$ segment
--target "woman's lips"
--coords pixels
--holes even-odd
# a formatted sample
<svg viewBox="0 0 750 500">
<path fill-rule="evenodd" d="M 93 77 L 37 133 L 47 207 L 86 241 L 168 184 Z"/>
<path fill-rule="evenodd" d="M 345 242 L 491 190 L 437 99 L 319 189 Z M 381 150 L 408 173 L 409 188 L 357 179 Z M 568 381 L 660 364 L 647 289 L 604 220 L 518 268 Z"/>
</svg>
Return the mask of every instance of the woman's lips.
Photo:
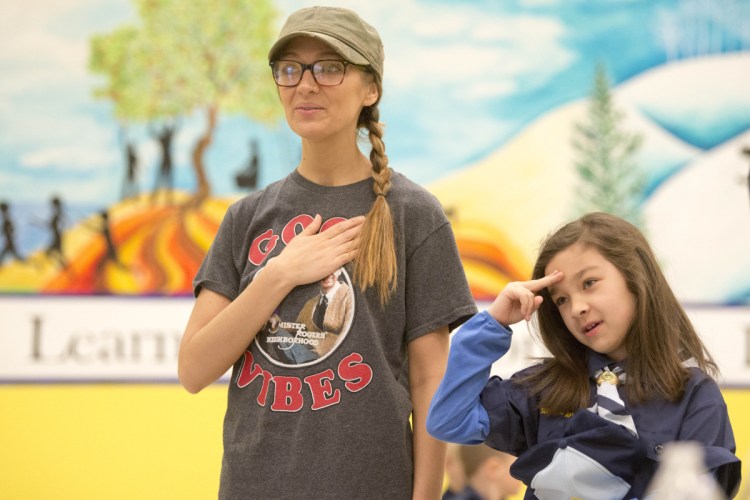
<svg viewBox="0 0 750 500">
<path fill-rule="evenodd" d="M 322 110 L 322 107 L 310 104 L 304 104 L 296 107 L 295 110 L 299 113 L 303 115 L 311 115 L 316 113 Z"/>
</svg>

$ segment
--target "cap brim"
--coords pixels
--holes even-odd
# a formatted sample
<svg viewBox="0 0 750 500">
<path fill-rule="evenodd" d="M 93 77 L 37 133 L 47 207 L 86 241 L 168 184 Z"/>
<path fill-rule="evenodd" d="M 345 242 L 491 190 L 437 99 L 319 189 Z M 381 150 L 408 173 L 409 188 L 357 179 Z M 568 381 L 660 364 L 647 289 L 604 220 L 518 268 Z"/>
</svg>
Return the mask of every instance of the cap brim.
<svg viewBox="0 0 750 500">
<path fill-rule="evenodd" d="M 357 51 L 335 38 L 331 36 L 319 33 L 311 32 L 300 31 L 288 34 L 276 41 L 270 50 L 268 55 L 269 61 L 273 61 L 278 52 L 291 40 L 298 37 L 305 36 L 320 39 L 332 48 L 347 61 L 354 64 L 366 66 L 370 65 L 369 61 Z"/>
</svg>

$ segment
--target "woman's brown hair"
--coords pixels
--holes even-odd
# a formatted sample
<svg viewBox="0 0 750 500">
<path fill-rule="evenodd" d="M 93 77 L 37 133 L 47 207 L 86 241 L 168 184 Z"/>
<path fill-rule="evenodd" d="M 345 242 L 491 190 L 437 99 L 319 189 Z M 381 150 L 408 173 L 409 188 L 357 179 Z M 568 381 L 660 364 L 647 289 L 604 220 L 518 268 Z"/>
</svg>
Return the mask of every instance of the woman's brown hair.
<svg viewBox="0 0 750 500">
<path fill-rule="evenodd" d="M 625 389 L 630 402 L 636 404 L 659 397 L 674 402 L 682 396 L 688 373 L 682 362 L 692 358 L 700 369 L 713 376 L 717 375 L 718 369 L 670 287 L 647 240 L 637 228 L 621 218 L 603 213 L 591 213 L 565 225 L 545 240 L 533 269 L 533 280 L 543 277 L 548 264 L 555 255 L 576 243 L 593 247 L 622 273 L 628 288 L 636 300 L 635 319 L 625 339 L 627 355 L 627 382 Z M 536 315 L 535 324 L 542 340 L 553 357 L 544 359 L 539 368 L 522 380 L 540 400 L 540 407 L 554 414 L 565 414 L 589 406 L 589 388 L 586 347 L 579 343 L 566 327 L 558 309 L 545 289 L 541 293 L 544 299 Z"/>
<path fill-rule="evenodd" d="M 378 104 L 382 95 L 382 83 L 375 72 L 366 71 L 373 79 L 378 91 L 378 97 L 375 103 L 362 109 L 358 118 L 357 128 L 366 128 L 372 148 L 369 156 L 372 167 L 373 187 L 375 199 L 366 219 L 360 234 L 360 250 L 355 262 L 354 281 L 363 290 L 375 285 L 382 305 L 386 303 L 395 289 L 397 281 L 397 267 L 393 218 L 387 199 L 387 195 L 391 187 L 391 169 L 389 168 L 383 140 L 383 127 L 379 120 Z"/>
</svg>

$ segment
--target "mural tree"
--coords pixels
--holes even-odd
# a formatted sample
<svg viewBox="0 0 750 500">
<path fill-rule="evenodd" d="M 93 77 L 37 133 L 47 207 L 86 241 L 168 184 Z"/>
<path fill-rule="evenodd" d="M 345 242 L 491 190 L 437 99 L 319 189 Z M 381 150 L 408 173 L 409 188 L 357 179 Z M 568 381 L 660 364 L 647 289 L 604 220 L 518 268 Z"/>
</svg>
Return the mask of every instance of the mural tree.
<svg viewBox="0 0 750 500">
<path fill-rule="evenodd" d="M 641 172 L 635 160 L 635 156 L 642 142 L 642 136 L 621 130 L 622 113 L 615 108 L 604 66 L 600 63 L 596 69 L 592 94 L 588 111 L 588 123 L 576 124 L 573 146 L 578 155 L 576 169 L 579 176 L 579 187 L 575 210 L 577 216 L 592 211 L 602 211 L 620 216 L 634 224 L 640 225 L 640 212 L 639 208 L 646 182 L 645 174 Z"/>
<path fill-rule="evenodd" d="M 123 127 L 132 122 L 172 127 L 179 119 L 199 112 L 205 119 L 205 127 L 192 149 L 191 158 L 197 187 L 193 202 L 197 204 L 210 195 L 211 187 L 206 172 L 205 155 L 213 139 L 220 113 L 238 113 L 257 120 L 270 122 L 280 116 L 276 93 L 267 64 L 267 51 L 274 37 L 276 15 L 270 0 L 190 0 L 135 0 L 142 25 L 121 27 L 108 34 L 94 37 L 91 42 L 90 70 L 105 77 L 104 84 L 94 95 L 113 101 L 115 114 Z"/>
</svg>

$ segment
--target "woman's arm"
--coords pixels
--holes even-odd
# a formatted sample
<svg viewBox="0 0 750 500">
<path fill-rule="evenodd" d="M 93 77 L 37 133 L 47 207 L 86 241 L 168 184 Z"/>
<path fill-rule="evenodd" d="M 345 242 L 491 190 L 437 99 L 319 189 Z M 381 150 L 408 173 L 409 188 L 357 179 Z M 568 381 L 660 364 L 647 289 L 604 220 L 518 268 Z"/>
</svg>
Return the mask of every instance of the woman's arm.
<svg viewBox="0 0 750 500">
<path fill-rule="evenodd" d="M 274 262 L 269 262 L 266 267 L 234 301 L 205 288 L 200 291 L 187 324 L 180 346 L 178 361 L 178 378 L 188 392 L 196 393 L 211 384 L 224 374 L 242 354 L 281 301 L 294 287 L 280 280 L 279 274 L 272 269 Z"/>
<path fill-rule="evenodd" d="M 444 375 L 449 346 L 448 326 L 416 338 L 408 344 L 409 382 L 413 411 L 412 415 L 414 475 L 413 499 L 437 499 L 441 497 L 446 455 L 446 444 L 428 435 L 426 428 L 426 418 L 431 399 Z"/>
<path fill-rule="evenodd" d="M 358 244 L 357 239 L 364 217 L 357 217 L 338 223 L 322 233 L 317 233 L 322 223 L 319 214 L 299 235 L 295 236 L 278 256 L 271 259 L 234 301 L 205 288 L 200 291 L 181 341 L 178 360 L 178 376 L 181 383 L 189 392 L 196 393 L 217 380 L 236 362 L 280 303 L 295 286 L 314 282 L 330 274 L 336 269 L 351 261 L 356 255 Z"/>
</svg>

